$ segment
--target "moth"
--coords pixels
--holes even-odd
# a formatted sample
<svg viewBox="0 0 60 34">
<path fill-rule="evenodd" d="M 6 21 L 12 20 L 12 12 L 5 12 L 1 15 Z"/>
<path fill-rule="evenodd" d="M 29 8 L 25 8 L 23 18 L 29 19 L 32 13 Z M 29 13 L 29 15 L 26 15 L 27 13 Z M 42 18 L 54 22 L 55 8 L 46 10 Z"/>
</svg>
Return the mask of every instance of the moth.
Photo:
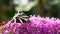
<svg viewBox="0 0 60 34">
<path fill-rule="evenodd" d="M 14 15 L 12 20 L 10 20 L 14 22 L 14 23 L 18 22 L 23 23 L 25 20 L 25 22 L 29 21 L 29 16 L 28 16 L 23 13 L 24 11 L 28 11 L 33 7 L 36 5 L 37 5 L 38 1 L 39 0 L 13 0 L 13 2 L 16 6 L 15 7 L 16 12 L 15 15 Z"/>
</svg>

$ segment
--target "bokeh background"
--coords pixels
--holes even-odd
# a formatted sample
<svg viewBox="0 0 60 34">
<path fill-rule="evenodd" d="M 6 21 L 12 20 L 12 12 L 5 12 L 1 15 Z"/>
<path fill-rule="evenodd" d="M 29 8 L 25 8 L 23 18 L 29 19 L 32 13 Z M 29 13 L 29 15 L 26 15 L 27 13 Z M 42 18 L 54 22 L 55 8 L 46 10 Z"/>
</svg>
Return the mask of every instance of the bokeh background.
<svg viewBox="0 0 60 34">
<path fill-rule="evenodd" d="M 29 16 L 30 15 L 35 15 L 33 14 L 38 15 L 39 15 L 43 17 L 51 17 L 60 18 L 60 0 L 39 0 L 39 3 L 29 11 L 27 12 L 25 11 L 24 13 Z M 14 7 L 15 9 L 15 5 L 13 4 L 13 0 L 0 0 L 0 25 L 1 25 L 6 22 L 6 23 L 10 20 L 11 20 L 16 11 L 15 11 Z"/>
</svg>

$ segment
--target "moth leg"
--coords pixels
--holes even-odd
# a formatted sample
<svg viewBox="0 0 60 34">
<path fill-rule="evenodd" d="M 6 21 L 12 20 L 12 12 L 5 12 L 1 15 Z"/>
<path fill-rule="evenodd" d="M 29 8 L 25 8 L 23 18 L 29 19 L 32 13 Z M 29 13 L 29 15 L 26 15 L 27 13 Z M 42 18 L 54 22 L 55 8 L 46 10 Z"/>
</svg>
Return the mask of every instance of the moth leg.
<svg viewBox="0 0 60 34">
<path fill-rule="evenodd" d="M 24 22 L 20 19 L 19 19 L 22 24 Z"/>
</svg>

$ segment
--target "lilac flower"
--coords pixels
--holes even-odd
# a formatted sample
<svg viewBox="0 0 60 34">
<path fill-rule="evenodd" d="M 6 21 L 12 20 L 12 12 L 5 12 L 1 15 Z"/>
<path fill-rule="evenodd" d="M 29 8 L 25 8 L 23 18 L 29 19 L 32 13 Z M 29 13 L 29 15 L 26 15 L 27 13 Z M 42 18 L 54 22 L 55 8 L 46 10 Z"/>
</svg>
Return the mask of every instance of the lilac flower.
<svg viewBox="0 0 60 34">
<path fill-rule="evenodd" d="M 53 18 L 45 17 L 46 18 L 38 16 L 37 17 L 33 16 L 30 16 L 29 20 L 31 21 L 28 23 L 17 23 L 11 22 L 9 21 L 6 25 L 6 30 L 4 30 L 4 33 L 8 33 L 19 34 L 60 34 L 60 20 L 57 18 L 55 18 L 51 17 Z"/>
</svg>

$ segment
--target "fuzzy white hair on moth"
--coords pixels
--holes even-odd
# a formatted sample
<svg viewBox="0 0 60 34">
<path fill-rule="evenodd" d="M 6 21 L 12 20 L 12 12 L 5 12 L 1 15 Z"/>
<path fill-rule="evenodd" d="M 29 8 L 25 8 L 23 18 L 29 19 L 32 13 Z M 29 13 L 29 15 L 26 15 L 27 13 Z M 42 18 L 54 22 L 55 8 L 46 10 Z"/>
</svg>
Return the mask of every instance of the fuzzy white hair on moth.
<svg viewBox="0 0 60 34">
<path fill-rule="evenodd" d="M 28 11 L 33 7 L 36 5 L 37 5 L 38 1 L 39 0 L 14 0 L 13 3 L 18 6 L 15 7 L 16 12 L 17 11 L 19 10 L 20 11 Z"/>
</svg>

